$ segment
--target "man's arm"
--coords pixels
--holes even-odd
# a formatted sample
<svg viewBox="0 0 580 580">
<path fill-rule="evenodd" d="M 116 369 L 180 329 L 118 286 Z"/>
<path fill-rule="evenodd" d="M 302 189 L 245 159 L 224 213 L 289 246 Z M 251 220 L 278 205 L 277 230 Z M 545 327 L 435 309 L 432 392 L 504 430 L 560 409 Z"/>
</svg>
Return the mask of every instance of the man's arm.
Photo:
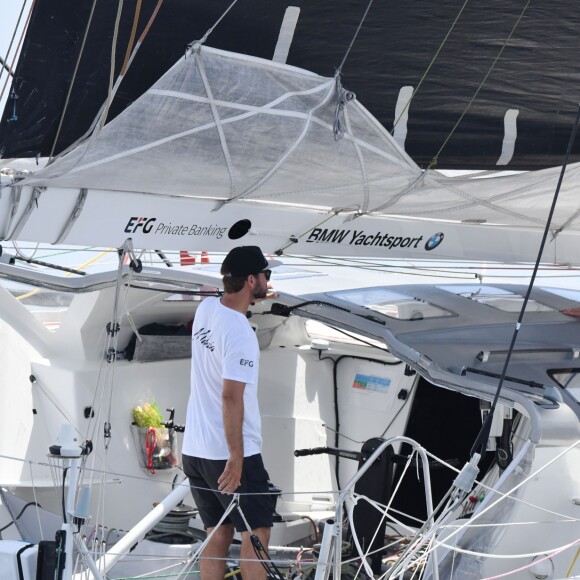
<svg viewBox="0 0 580 580">
<path fill-rule="evenodd" d="M 243 396 L 245 388 L 245 383 L 228 379 L 223 379 L 222 407 L 223 421 L 226 439 L 230 454 L 223 472 L 218 480 L 218 487 L 221 492 L 232 493 L 240 486 L 244 455 L 242 430 L 244 414 L 244 405 Z"/>
</svg>

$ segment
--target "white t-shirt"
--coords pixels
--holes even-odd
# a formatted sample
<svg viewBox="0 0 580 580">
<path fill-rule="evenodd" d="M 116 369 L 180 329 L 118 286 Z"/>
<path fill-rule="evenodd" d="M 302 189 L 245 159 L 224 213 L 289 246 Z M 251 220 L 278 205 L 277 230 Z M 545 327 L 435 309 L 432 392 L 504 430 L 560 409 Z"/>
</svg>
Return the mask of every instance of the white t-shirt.
<svg viewBox="0 0 580 580">
<path fill-rule="evenodd" d="M 245 383 L 243 428 L 244 456 L 250 456 L 261 452 L 261 422 L 258 404 L 257 391 L 259 364 L 259 347 L 255 333 L 244 315 L 222 304 L 219 298 L 207 297 L 196 310 L 192 334 L 191 392 L 188 404 L 182 453 L 192 456 L 210 459 L 229 459 L 229 452 L 223 427 L 222 404 L 223 378 Z"/>
</svg>

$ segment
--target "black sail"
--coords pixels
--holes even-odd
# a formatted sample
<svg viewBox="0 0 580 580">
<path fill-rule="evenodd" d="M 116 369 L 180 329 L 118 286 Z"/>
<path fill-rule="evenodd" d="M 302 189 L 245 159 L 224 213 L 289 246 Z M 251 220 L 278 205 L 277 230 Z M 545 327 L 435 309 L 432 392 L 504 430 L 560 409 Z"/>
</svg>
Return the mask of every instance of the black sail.
<svg viewBox="0 0 580 580">
<path fill-rule="evenodd" d="M 418 89 L 408 109 L 405 149 L 420 166 L 444 168 L 534 169 L 561 164 L 580 97 L 580 13 L 572 0 L 533 3 L 526 0 L 449 1 L 445 2 L 393 0 L 373 3 L 343 67 L 342 82 L 388 130 L 392 130 L 401 87 Z M 120 72 L 126 54 L 135 15 L 135 3 L 125 3 L 116 35 L 117 2 L 97 2 L 91 21 L 92 0 L 37 0 L 0 126 L 0 151 L 2 158 L 44 156 L 62 151 L 86 132 L 107 96 L 111 63 L 111 45 L 116 37 L 115 76 Z M 187 44 L 202 37 L 230 5 L 230 0 L 165 0 L 111 106 L 108 119 L 115 117 L 158 79 L 182 55 Z M 290 4 L 301 10 L 286 62 L 331 77 L 344 58 L 368 4 L 367 0 L 320 1 L 299 0 Z M 207 45 L 266 58 L 273 56 L 288 4 L 269 0 L 239 1 L 210 35 Z M 140 37 L 158 1 L 143 0 L 135 37 Z M 515 139 L 514 154 L 502 155 L 503 142 Z M 89 21 L 90 25 L 76 77 L 74 72 Z M 572 159 L 580 159 L 578 145 Z M 67 102 L 62 128 L 58 129 Z"/>
</svg>

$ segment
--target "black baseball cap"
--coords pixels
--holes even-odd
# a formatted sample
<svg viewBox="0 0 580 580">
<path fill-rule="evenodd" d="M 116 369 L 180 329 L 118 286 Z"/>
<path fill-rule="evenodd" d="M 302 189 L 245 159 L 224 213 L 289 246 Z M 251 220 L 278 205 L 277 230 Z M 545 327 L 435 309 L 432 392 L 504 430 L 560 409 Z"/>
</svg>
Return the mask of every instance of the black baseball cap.
<svg viewBox="0 0 580 580">
<path fill-rule="evenodd" d="M 220 271 L 223 276 L 242 277 L 259 273 L 277 266 L 282 263 L 275 260 L 268 261 L 261 250 L 258 246 L 240 246 L 233 249 L 228 253 L 223 262 Z"/>
</svg>

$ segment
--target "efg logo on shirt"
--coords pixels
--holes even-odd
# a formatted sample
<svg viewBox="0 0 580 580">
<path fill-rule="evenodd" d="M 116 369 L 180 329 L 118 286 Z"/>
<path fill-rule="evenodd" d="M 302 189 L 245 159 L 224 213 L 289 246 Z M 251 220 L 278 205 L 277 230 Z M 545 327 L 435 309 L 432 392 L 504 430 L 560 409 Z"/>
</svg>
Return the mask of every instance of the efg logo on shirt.
<svg viewBox="0 0 580 580">
<path fill-rule="evenodd" d="M 206 330 L 205 328 L 201 328 L 192 336 L 197 340 L 204 346 L 213 352 L 215 350 L 215 346 L 212 340 L 211 334 L 211 330 Z"/>
<path fill-rule="evenodd" d="M 240 365 L 243 366 L 247 366 L 252 367 L 254 366 L 254 362 L 251 360 L 244 359 L 240 359 Z"/>
</svg>

